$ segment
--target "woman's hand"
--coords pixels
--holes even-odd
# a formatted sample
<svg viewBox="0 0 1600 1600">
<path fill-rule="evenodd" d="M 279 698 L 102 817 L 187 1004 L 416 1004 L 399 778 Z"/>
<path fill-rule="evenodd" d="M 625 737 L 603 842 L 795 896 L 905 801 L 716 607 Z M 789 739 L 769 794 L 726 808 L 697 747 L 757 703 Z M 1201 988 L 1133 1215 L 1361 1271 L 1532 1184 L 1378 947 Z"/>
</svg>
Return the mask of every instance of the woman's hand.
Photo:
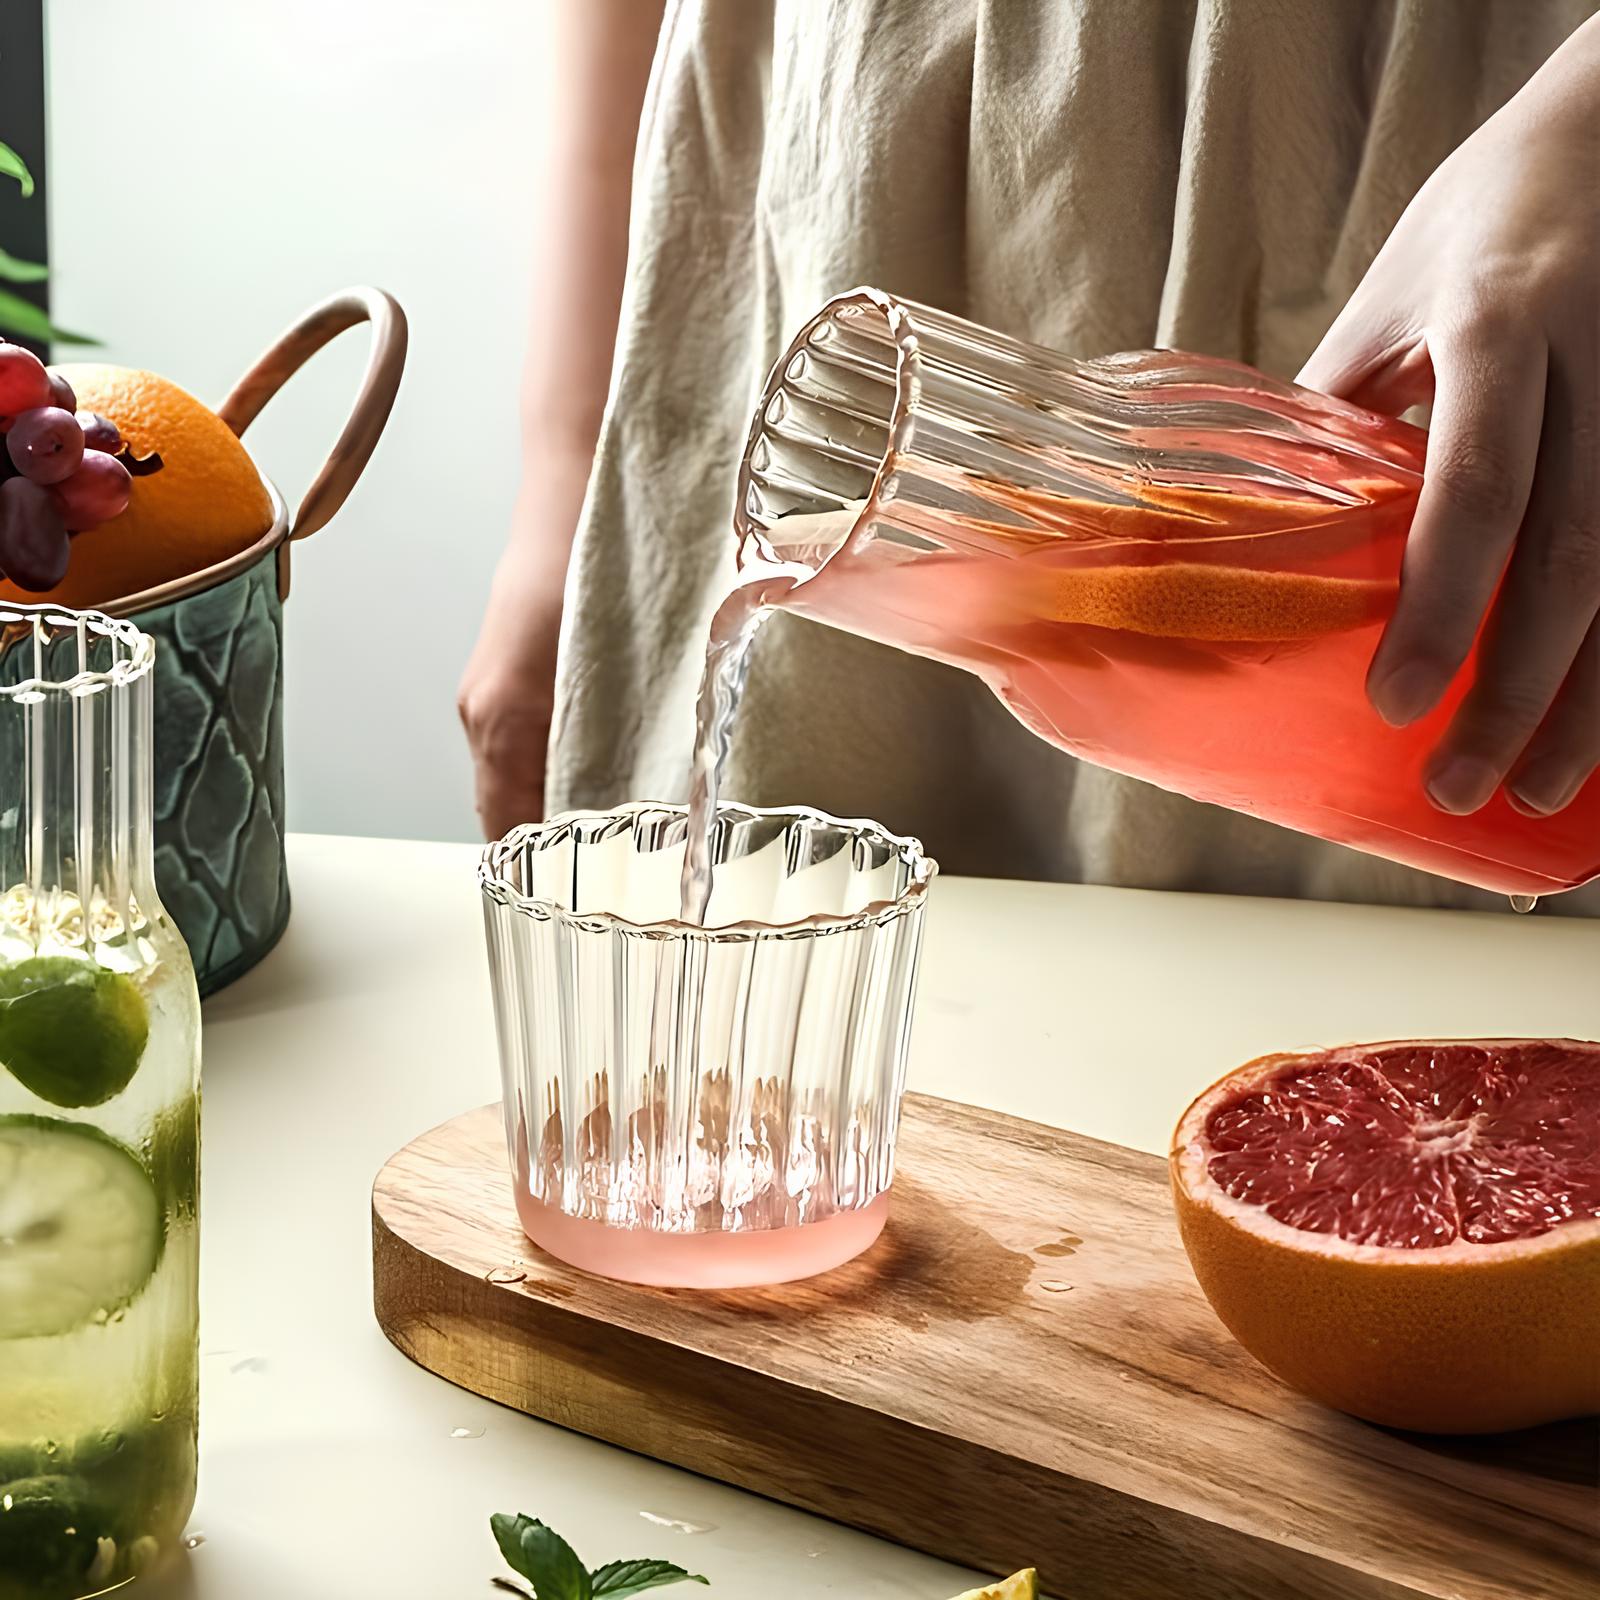
<svg viewBox="0 0 1600 1600">
<path fill-rule="evenodd" d="M 1369 670 L 1368 692 L 1379 713 L 1396 726 L 1413 722 L 1434 707 L 1462 664 L 1489 609 L 1476 678 L 1431 761 L 1426 784 L 1436 806 L 1455 814 L 1477 810 L 1507 778 L 1510 801 L 1525 813 L 1546 814 L 1566 807 L 1600 761 L 1600 143 L 1600 24 L 1600 18 L 1579 29 L 1524 89 L 1441 165 L 1409 206 L 1349 303 L 1300 376 L 1305 384 L 1393 414 L 1432 399 L 1425 480 L 1405 554 L 1400 599 Z"/>
<path fill-rule="evenodd" d="M 476 808 L 486 838 L 499 838 L 519 823 L 543 818 L 546 760 L 554 703 L 563 585 L 560 569 L 527 561 L 515 542 L 501 562 L 478 641 L 463 673 L 457 704 L 474 762 Z"/>
</svg>

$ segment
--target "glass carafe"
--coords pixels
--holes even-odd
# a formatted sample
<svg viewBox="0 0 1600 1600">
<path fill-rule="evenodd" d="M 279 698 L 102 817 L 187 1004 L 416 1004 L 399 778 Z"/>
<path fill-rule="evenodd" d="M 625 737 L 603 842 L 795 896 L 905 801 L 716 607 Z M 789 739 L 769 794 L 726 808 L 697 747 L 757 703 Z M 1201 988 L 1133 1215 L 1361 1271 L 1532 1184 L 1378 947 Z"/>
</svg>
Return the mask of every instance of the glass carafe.
<svg viewBox="0 0 1600 1600">
<path fill-rule="evenodd" d="M 1366 701 L 1364 677 L 1398 590 L 1402 551 L 1420 486 L 1426 433 L 1230 362 L 1158 350 L 1079 362 L 867 288 L 835 299 L 804 327 L 770 374 L 753 422 L 740 474 L 736 518 L 742 568 L 776 562 L 810 575 L 773 585 L 781 608 L 979 674 L 1025 726 L 1075 756 L 1188 795 L 1500 893 L 1538 897 L 1600 875 L 1600 780 L 1552 818 L 1523 816 L 1500 794 L 1471 816 L 1444 815 L 1425 798 L 1423 766 L 1475 673 L 1475 651 L 1435 712 L 1407 729 L 1389 728 Z"/>
<path fill-rule="evenodd" d="M 152 641 L 129 624 L 53 608 L 0 608 L 0 1600 L 72 1600 L 113 1589 L 158 1566 L 179 1544 L 195 1495 L 198 1328 L 197 1249 L 199 1006 L 189 954 L 155 894 L 152 855 Z"/>
</svg>

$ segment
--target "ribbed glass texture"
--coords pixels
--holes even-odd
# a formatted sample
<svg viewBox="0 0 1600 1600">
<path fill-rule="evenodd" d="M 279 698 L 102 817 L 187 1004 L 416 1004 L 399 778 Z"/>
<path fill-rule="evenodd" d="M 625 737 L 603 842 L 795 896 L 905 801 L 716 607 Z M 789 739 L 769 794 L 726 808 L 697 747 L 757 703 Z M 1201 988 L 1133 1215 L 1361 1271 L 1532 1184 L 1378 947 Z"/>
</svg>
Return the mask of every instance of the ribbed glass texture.
<svg viewBox="0 0 1600 1600">
<path fill-rule="evenodd" d="M 583 813 L 521 828 L 486 850 L 480 872 L 502 1064 L 508 1145 L 526 1221 L 528 1204 L 613 1228 L 677 1235 L 734 1234 L 819 1223 L 873 1205 L 891 1184 L 927 886 L 936 870 L 915 842 L 801 809 L 765 812 L 724 805 L 715 832 L 715 888 L 705 928 L 677 921 L 686 818 L 682 808 L 637 805 L 609 814 Z"/>
<path fill-rule="evenodd" d="M 752 424 L 740 477 L 735 526 L 781 560 L 818 564 L 852 536 L 856 545 L 879 539 L 909 551 L 986 550 L 1014 556 L 1045 543 L 1088 542 L 1102 560 L 1145 526 L 1117 511 L 1171 515 L 1173 490 L 1239 494 L 1297 508 L 1301 523 L 1418 492 L 1425 437 L 1419 430 L 1270 377 L 1238 363 L 1168 351 L 1137 351 L 1084 362 L 1017 341 L 959 318 L 868 289 L 832 301 L 802 329 L 770 376 Z M 1282 558 L 1283 519 L 1267 531 L 1244 520 L 1195 529 L 1190 538 L 1226 541 L 1234 561 L 1243 535 L 1263 564 Z M 791 522 L 849 506 L 863 508 L 858 522 Z"/>
<path fill-rule="evenodd" d="M 98 615 L 41 608 L 0 608 L 0 844 L 0 886 L 10 891 L 0 903 L 0 948 L 8 959 L 49 948 L 65 930 L 68 945 L 115 944 L 126 953 L 156 906 L 152 869 L 150 779 L 152 642 L 133 627 Z"/>
<path fill-rule="evenodd" d="M 1424 431 L 1229 361 L 1174 351 L 1129 352 L 1081 362 L 868 288 L 829 302 L 802 328 L 774 367 L 755 411 L 740 473 L 734 520 L 741 564 L 754 572 L 773 562 L 808 573 L 773 601 L 786 611 L 976 673 L 1030 730 L 1076 757 L 1196 798 L 1512 897 L 1548 895 L 1600 877 L 1600 775 L 1549 817 L 1518 810 L 1502 791 L 1465 816 L 1441 812 L 1426 795 L 1433 757 L 1479 671 L 1475 647 L 1434 709 L 1403 729 L 1387 725 L 1368 698 L 1367 675 L 1397 597 L 1428 444 Z"/>
</svg>

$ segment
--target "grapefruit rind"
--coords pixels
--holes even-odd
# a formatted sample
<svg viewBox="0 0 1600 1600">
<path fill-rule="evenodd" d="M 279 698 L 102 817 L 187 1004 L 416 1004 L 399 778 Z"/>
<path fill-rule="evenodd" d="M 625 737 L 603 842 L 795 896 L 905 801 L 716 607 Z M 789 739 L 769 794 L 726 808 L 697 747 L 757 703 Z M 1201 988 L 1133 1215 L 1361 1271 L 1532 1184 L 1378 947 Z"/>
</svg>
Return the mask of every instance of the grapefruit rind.
<svg viewBox="0 0 1600 1600">
<path fill-rule="evenodd" d="M 1057 575 L 1043 590 L 1050 620 L 1157 637 L 1217 642 L 1287 642 L 1351 631 L 1380 623 L 1393 608 L 1398 585 L 1388 581 L 1266 571 L 1183 562 L 1152 566 L 1087 566 Z"/>
</svg>

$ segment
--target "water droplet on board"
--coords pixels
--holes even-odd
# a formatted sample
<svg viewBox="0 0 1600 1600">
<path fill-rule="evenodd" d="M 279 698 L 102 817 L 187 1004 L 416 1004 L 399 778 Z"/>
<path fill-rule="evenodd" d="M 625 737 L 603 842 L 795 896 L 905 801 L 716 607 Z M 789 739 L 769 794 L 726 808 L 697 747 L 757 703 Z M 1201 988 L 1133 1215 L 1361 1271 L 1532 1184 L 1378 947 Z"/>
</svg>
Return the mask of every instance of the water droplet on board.
<svg viewBox="0 0 1600 1600">
<path fill-rule="evenodd" d="M 486 1429 L 481 1426 L 477 1427 L 459 1426 L 452 1429 L 449 1435 L 452 1439 L 476 1439 L 484 1436 Z"/>
<path fill-rule="evenodd" d="M 1049 1279 L 1041 1281 L 1039 1288 L 1045 1293 L 1058 1294 L 1072 1291 L 1073 1285 L 1061 1280 Z"/>
<path fill-rule="evenodd" d="M 1535 896 L 1513 894 L 1509 898 L 1513 911 L 1522 914 L 1532 913 L 1539 903 L 1539 897 Z"/>
<path fill-rule="evenodd" d="M 1064 1234 L 1059 1240 L 1037 1246 L 1034 1253 L 1042 1258 L 1057 1259 L 1072 1256 L 1083 1243 L 1082 1238 L 1069 1232 Z"/>
<path fill-rule="evenodd" d="M 206 1533 L 197 1530 L 186 1535 L 183 1541 L 184 1548 L 188 1550 L 194 1550 L 205 1544 L 207 1540 Z"/>
<path fill-rule="evenodd" d="M 525 1270 L 516 1266 L 494 1267 L 484 1274 L 485 1281 L 492 1284 L 509 1285 L 524 1281 L 527 1275 Z"/>
<path fill-rule="evenodd" d="M 642 1519 L 654 1525 L 688 1534 L 701 1534 L 715 1531 L 717 1525 L 664 1516 L 650 1511 L 643 1510 L 638 1513 Z"/>
</svg>

